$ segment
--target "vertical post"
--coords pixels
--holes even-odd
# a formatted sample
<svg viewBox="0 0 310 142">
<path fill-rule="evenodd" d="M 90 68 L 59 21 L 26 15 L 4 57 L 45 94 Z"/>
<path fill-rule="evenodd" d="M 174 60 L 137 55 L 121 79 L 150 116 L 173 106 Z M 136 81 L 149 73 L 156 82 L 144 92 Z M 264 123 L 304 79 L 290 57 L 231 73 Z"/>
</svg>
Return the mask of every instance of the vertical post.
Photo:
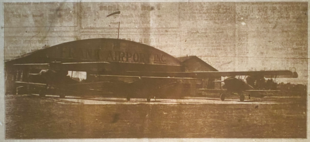
<svg viewBox="0 0 310 142">
<path fill-rule="evenodd" d="M 119 18 L 118 27 L 118 40 L 119 38 L 120 23 L 120 13 L 122 12 L 119 11 L 115 11 L 117 12 L 114 12 L 106 16 L 107 17 L 117 14 L 118 14 L 118 20 Z"/>
<path fill-rule="evenodd" d="M 119 40 L 119 36 L 120 26 L 120 20 L 118 23 L 118 38 Z"/>
<path fill-rule="evenodd" d="M 23 70 L 24 76 L 23 80 L 26 82 L 27 82 L 26 89 L 27 94 L 30 95 L 30 84 L 29 86 L 30 79 L 30 75 L 29 74 L 30 70 L 28 67 Z"/>
<path fill-rule="evenodd" d="M 15 96 L 17 92 L 16 89 L 17 91 L 16 87 L 17 89 L 16 81 L 19 81 L 17 80 L 18 78 L 18 74 L 19 76 L 18 71 L 15 67 L 13 70 L 14 70 L 14 74 L 13 85 L 13 93 Z"/>
<path fill-rule="evenodd" d="M 118 22 L 119 20 L 118 25 L 118 40 L 119 38 L 120 26 L 120 16 L 121 16 L 119 11 L 118 18 Z"/>
</svg>

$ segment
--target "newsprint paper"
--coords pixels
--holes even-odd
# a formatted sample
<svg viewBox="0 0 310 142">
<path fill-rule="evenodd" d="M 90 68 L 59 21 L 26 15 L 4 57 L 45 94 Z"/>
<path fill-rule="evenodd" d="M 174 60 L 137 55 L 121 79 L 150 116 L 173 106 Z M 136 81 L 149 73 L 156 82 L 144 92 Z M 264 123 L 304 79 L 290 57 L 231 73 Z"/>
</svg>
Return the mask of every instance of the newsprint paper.
<svg viewBox="0 0 310 142">
<path fill-rule="evenodd" d="M 0 6 L 1 30 L 1 71 L 0 141 L 157 141 L 293 141 L 308 141 L 309 136 L 308 113 L 308 24 L 309 6 L 308 1 L 210 1 L 173 0 L 151 1 L 143 0 L 131 1 L 125 0 L 121 1 L 51 0 L 47 1 L 37 0 L 22 0 L 16 1 L 2 0 Z"/>
</svg>

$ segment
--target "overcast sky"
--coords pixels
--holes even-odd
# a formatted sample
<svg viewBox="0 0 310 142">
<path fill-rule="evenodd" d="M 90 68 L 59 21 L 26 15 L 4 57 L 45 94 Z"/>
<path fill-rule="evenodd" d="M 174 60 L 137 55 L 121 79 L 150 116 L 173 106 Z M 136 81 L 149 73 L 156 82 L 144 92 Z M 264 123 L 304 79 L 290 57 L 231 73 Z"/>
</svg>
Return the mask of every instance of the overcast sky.
<svg viewBox="0 0 310 142">
<path fill-rule="evenodd" d="M 70 41 L 82 39 L 95 38 L 117 38 L 117 34 L 118 22 L 120 22 L 120 38 L 144 43 L 155 47 L 177 57 L 179 56 L 194 55 L 199 57 L 216 68 L 221 71 L 238 70 L 263 70 L 296 69 L 300 76 L 298 82 L 306 83 L 307 79 L 307 20 L 307 3 L 203 3 L 4 3 L 5 60 L 9 60 L 18 56 L 47 46 L 51 46 Z M 108 17 L 105 16 L 119 10 L 121 13 Z"/>
</svg>

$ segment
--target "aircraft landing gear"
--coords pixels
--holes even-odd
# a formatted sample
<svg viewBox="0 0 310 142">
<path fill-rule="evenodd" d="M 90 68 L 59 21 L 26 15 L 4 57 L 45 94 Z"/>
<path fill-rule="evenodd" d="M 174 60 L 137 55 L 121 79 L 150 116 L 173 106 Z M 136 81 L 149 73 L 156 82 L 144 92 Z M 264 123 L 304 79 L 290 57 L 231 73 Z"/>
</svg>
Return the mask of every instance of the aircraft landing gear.
<svg viewBox="0 0 310 142">
<path fill-rule="evenodd" d="M 65 98 L 65 96 L 66 95 L 62 94 L 58 96 L 61 98 Z"/>
<path fill-rule="evenodd" d="M 45 97 L 47 92 L 48 92 L 48 83 L 45 87 L 40 89 L 39 92 L 39 97 Z"/>
<path fill-rule="evenodd" d="M 65 93 L 64 92 L 60 92 L 59 98 L 60 97 L 61 98 L 65 98 Z"/>
<path fill-rule="evenodd" d="M 238 94 L 240 95 L 240 101 L 243 102 L 245 98 L 246 97 L 242 94 Z"/>
<path fill-rule="evenodd" d="M 245 98 L 244 94 L 239 92 L 227 92 L 225 93 L 221 93 L 220 96 L 221 101 L 224 101 L 226 96 L 226 95 L 230 95 L 235 94 L 240 96 L 240 101 L 243 102 Z"/>
<path fill-rule="evenodd" d="M 225 99 L 225 93 L 221 93 L 220 98 L 223 102 Z"/>
<path fill-rule="evenodd" d="M 39 93 L 40 98 L 41 97 L 45 97 L 46 93 L 45 94 L 46 91 L 45 90 L 41 90 Z"/>
</svg>

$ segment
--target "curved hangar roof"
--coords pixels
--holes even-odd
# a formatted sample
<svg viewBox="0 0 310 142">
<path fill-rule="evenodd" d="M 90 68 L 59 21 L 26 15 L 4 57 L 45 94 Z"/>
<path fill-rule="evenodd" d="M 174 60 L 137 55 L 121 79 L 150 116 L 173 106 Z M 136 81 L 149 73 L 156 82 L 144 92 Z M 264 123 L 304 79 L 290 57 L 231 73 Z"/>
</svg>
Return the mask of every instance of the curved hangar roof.
<svg viewBox="0 0 310 142">
<path fill-rule="evenodd" d="M 155 66 L 163 66 L 167 67 L 172 66 L 176 69 L 176 66 L 180 71 L 181 63 L 179 60 L 172 56 L 168 54 L 153 47 L 143 44 L 125 40 L 117 39 L 99 38 L 101 39 L 90 39 L 68 42 L 60 44 L 43 49 L 35 51 L 20 58 L 6 62 L 9 64 L 32 63 L 49 63 L 54 61 L 67 62 L 99 62 L 118 63 L 126 65 L 139 65 L 148 66 L 146 65 Z M 158 70 L 165 70 L 164 68 Z"/>
</svg>

